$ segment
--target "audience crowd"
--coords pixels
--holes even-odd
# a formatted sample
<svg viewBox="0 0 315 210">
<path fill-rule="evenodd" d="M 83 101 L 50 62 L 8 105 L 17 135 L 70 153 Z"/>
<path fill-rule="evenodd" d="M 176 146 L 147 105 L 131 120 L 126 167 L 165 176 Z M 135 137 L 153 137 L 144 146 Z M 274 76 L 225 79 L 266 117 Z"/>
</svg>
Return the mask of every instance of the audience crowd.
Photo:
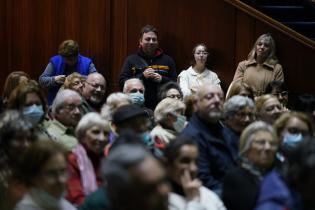
<svg viewBox="0 0 315 210">
<path fill-rule="evenodd" d="M 72 40 L 65 40 L 59 47 L 58 55 L 52 57 L 38 82 L 22 71 L 12 72 L 6 80 L 1 101 L 0 130 L 0 209 L 7 210 L 212 210 L 315 210 L 314 190 L 315 186 L 315 140 L 314 136 L 315 98 L 310 94 L 303 94 L 290 104 L 289 91 L 285 83 L 283 70 L 275 54 L 275 41 L 270 34 L 263 34 L 256 41 L 246 60 L 240 62 L 226 94 L 221 88 L 218 74 L 208 66 L 209 51 L 205 43 L 198 44 L 193 48 L 191 66 L 177 74 L 174 60 L 158 47 L 158 30 L 149 24 L 140 30 L 138 51 L 124 60 L 119 81 L 121 91 L 106 95 L 107 80 L 97 71 L 91 59 L 80 55 L 78 44 Z"/>
</svg>

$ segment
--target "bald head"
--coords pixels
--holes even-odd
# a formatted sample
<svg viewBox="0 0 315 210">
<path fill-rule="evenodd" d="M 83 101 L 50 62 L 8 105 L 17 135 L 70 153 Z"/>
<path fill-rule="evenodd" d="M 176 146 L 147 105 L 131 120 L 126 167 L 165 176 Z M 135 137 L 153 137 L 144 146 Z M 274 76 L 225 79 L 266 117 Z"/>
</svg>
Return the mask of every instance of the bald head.
<svg viewBox="0 0 315 210">
<path fill-rule="evenodd" d="M 106 81 L 103 75 L 99 73 L 92 73 L 88 75 L 84 84 L 83 93 L 84 98 L 91 103 L 97 105 L 103 101 L 105 95 L 106 89 Z"/>
</svg>

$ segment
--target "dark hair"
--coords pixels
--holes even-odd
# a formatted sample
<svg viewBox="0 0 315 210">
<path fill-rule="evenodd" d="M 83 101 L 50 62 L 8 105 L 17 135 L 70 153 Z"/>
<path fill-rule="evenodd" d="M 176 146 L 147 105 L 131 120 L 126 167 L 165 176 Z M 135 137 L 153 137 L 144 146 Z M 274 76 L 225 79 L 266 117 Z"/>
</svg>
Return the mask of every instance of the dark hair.
<svg viewBox="0 0 315 210">
<path fill-rule="evenodd" d="M 298 96 L 293 109 L 297 111 L 300 111 L 306 113 L 310 113 L 314 111 L 315 109 L 315 96 L 311 94 L 306 93 Z"/>
<path fill-rule="evenodd" d="M 22 71 L 13 71 L 15 72 L 11 72 L 7 77 L 4 85 L 2 97 L 3 97 L 3 99 L 7 100 L 10 96 L 12 92 L 20 83 L 20 78 L 23 77 L 27 77 L 25 78 L 30 79 L 30 76 L 26 73 Z"/>
<path fill-rule="evenodd" d="M 305 136 L 302 140 L 297 146 L 296 148 L 290 149 L 292 150 L 286 152 L 286 160 L 284 163 L 283 170 L 282 171 L 286 180 L 287 180 L 289 184 L 294 186 L 299 185 L 304 183 L 301 182 L 308 180 L 314 176 L 315 168 L 315 141 L 314 137 L 309 136 Z"/>
<path fill-rule="evenodd" d="M 178 90 L 181 96 L 181 98 L 183 98 L 183 94 L 181 89 L 177 83 L 172 81 L 166 83 L 161 86 L 158 93 L 158 97 L 159 101 L 160 101 L 167 97 L 167 93 L 170 89 L 174 89 Z"/>
<path fill-rule="evenodd" d="M 207 46 L 203 43 L 199 43 L 197 44 L 193 47 L 192 54 L 191 62 L 190 63 L 192 67 L 194 67 L 196 63 L 194 55 L 197 47 L 200 46 L 204 47 L 206 52 L 208 52 L 208 50 Z M 207 60 L 205 65 L 207 68 L 209 64 L 208 60 L 209 62 L 209 57 L 208 55 Z"/>
<path fill-rule="evenodd" d="M 275 80 L 273 81 L 272 81 L 268 84 L 266 88 L 265 93 L 266 94 L 272 93 L 272 90 L 276 89 L 277 90 L 281 92 L 283 91 L 287 91 L 288 89 L 286 85 L 283 81 L 279 81 Z"/>
<path fill-rule="evenodd" d="M 181 148 L 186 145 L 195 146 L 197 147 L 197 145 L 195 141 L 189 138 L 185 137 L 177 137 L 168 144 L 166 148 L 164 154 L 165 159 L 166 157 L 167 164 L 173 164 L 174 160 L 175 161 L 179 154 Z"/>
<path fill-rule="evenodd" d="M 79 53 L 79 46 L 77 42 L 73 40 L 65 40 L 59 45 L 58 54 L 64 57 L 70 57 L 77 56 Z"/>
<path fill-rule="evenodd" d="M 157 35 L 155 36 L 158 36 L 158 32 L 156 28 L 154 26 L 150 25 L 146 25 L 143 27 L 142 28 L 140 32 L 140 39 L 142 39 L 144 33 L 153 32 Z"/>
<path fill-rule="evenodd" d="M 33 180 L 37 178 L 40 175 L 42 168 L 47 162 L 50 158 L 57 154 L 62 154 L 67 162 L 67 152 L 63 145 L 53 141 L 44 139 L 40 139 L 40 140 L 30 146 L 25 153 L 22 160 L 20 167 L 20 174 L 24 176 L 20 178 L 24 181 L 23 182 L 28 186 L 32 186 L 33 184 Z"/>
</svg>

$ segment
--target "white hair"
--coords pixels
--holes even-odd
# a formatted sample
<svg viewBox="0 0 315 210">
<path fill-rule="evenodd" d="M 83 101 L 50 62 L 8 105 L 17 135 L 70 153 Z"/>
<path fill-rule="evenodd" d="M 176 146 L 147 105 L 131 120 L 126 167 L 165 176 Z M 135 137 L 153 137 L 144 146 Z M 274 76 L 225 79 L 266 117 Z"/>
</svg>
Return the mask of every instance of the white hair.
<svg viewBox="0 0 315 210">
<path fill-rule="evenodd" d="M 123 93 L 126 93 L 128 88 L 128 85 L 132 83 L 137 82 L 141 83 L 141 84 L 145 90 L 145 88 L 143 84 L 142 80 L 141 80 L 137 78 L 132 78 L 127 80 L 126 80 L 123 87 Z"/>
<path fill-rule="evenodd" d="M 156 122 L 158 123 L 166 119 L 167 114 L 172 113 L 173 113 L 178 110 L 182 109 L 186 109 L 186 105 L 181 101 L 173 98 L 165 98 L 157 105 L 154 111 L 154 117 Z"/>
<path fill-rule="evenodd" d="M 124 101 L 130 104 L 132 104 L 132 101 L 130 97 L 126 94 L 119 92 L 115 92 L 117 93 L 113 93 L 108 96 L 106 102 L 103 106 L 101 110 L 101 116 L 105 119 L 111 121 L 112 119 L 112 114 L 119 108 L 118 105 L 120 102 Z"/>
<path fill-rule="evenodd" d="M 53 102 L 52 107 L 52 112 L 54 116 L 62 105 L 63 106 L 65 100 L 72 97 L 77 97 L 81 99 L 82 101 L 82 97 L 79 94 L 79 93 L 73 90 L 68 89 L 64 89 L 64 90 L 59 91 L 56 96 Z"/>
</svg>

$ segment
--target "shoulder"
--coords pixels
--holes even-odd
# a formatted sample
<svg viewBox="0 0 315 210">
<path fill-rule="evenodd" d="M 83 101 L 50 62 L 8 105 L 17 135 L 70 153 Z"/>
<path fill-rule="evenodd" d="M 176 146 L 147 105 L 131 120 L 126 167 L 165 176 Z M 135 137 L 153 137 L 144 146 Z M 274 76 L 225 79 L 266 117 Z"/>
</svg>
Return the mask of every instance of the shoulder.
<svg viewBox="0 0 315 210">
<path fill-rule="evenodd" d="M 179 75 L 180 76 L 186 76 L 190 74 L 192 70 L 192 69 L 191 65 L 188 69 L 184 70 L 181 71 Z"/>
</svg>

